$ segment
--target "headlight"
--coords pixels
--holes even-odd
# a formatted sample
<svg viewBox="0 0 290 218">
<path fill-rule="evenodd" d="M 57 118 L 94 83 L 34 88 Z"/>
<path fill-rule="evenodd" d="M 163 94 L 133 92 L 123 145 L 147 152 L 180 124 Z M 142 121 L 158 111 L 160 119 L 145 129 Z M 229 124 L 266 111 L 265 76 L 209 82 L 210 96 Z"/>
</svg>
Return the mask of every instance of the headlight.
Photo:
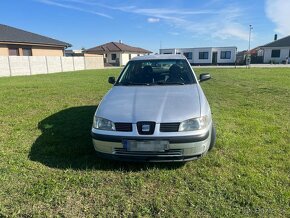
<svg viewBox="0 0 290 218">
<path fill-rule="evenodd" d="M 208 116 L 202 116 L 202 117 L 191 119 L 181 122 L 179 127 L 179 131 L 189 131 L 200 130 L 206 128 L 209 123 L 210 120 Z"/>
<path fill-rule="evenodd" d="M 115 125 L 112 121 L 99 117 L 94 117 L 93 124 L 93 128 L 100 129 L 100 130 L 104 130 L 115 131 L 116 129 L 115 130 Z"/>
</svg>

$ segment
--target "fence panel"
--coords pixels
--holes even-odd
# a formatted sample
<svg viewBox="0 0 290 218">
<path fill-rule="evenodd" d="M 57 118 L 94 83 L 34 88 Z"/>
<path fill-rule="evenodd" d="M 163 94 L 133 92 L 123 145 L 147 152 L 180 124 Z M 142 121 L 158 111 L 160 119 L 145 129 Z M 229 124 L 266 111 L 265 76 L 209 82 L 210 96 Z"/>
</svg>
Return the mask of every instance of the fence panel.
<svg viewBox="0 0 290 218">
<path fill-rule="evenodd" d="M 74 64 L 75 70 L 84 70 L 85 68 L 85 61 L 84 59 L 86 58 L 82 57 L 73 57 Z"/>
<path fill-rule="evenodd" d="M 0 56 L 0 76 L 10 76 L 31 75 L 42 74 L 71 71 L 89 69 L 99 69 L 104 68 L 103 56 L 87 57 L 70 57 L 48 56 Z"/>
<path fill-rule="evenodd" d="M 42 56 L 33 56 L 29 57 L 31 73 L 31 75 L 44 74 L 48 73 L 47 72 L 47 70 L 46 57 Z"/>
<path fill-rule="evenodd" d="M 9 58 L 10 64 L 11 76 L 29 75 L 31 75 L 31 71 L 30 67 L 29 58 L 28 56 L 10 56 Z"/>
<path fill-rule="evenodd" d="M 52 56 L 48 56 L 46 57 L 48 69 L 48 73 L 62 72 L 62 68 L 61 57 Z"/>
<path fill-rule="evenodd" d="M 61 57 L 62 62 L 63 72 L 70 71 L 74 71 L 74 68 L 73 57 Z"/>
<path fill-rule="evenodd" d="M 0 56 L 0 77 L 3 76 L 10 76 L 10 70 L 9 61 L 9 57 L 5 56 Z"/>
</svg>

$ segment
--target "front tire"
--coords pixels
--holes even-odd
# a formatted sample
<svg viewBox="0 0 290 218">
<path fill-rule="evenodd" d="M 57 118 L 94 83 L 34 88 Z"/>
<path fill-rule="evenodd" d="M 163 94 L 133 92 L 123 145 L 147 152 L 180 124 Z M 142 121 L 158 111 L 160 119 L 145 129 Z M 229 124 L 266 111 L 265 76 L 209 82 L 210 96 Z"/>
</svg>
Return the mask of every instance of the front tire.
<svg viewBox="0 0 290 218">
<path fill-rule="evenodd" d="M 212 124 L 211 139 L 210 145 L 208 151 L 209 151 L 215 146 L 216 142 L 216 129 L 214 123 Z"/>
</svg>

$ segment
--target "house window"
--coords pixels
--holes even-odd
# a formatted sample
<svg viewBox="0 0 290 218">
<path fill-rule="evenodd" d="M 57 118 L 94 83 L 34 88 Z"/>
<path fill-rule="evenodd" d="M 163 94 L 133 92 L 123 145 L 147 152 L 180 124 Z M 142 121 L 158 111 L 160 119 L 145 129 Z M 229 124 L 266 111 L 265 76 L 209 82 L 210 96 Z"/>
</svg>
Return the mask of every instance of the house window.
<svg viewBox="0 0 290 218">
<path fill-rule="evenodd" d="M 30 48 L 25 48 L 21 49 L 23 50 L 23 56 L 32 56 L 32 49 Z"/>
<path fill-rule="evenodd" d="M 224 59 L 231 59 L 231 51 L 221 51 L 221 57 L 219 58 Z"/>
<path fill-rule="evenodd" d="M 209 53 L 207 52 L 199 52 L 199 59 L 208 59 L 208 57 Z"/>
<path fill-rule="evenodd" d="M 17 48 L 9 48 L 9 56 L 19 56 L 19 49 Z"/>
<path fill-rule="evenodd" d="M 116 54 L 111 54 L 111 60 L 116 60 L 117 56 Z"/>
<path fill-rule="evenodd" d="M 188 59 L 192 59 L 192 52 L 184 52 L 183 55 Z"/>
<path fill-rule="evenodd" d="M 271 58 L 279 58 L 280 56 L 280 50 L 272 50 L 271 54 Z"/>
</svg>

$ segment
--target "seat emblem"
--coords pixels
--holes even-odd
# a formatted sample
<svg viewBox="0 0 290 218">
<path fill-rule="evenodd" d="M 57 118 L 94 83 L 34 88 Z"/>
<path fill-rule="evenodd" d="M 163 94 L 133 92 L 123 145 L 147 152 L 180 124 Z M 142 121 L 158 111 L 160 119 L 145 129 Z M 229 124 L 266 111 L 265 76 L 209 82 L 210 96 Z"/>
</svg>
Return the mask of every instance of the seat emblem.
<svg viewBox="0 0 290 218">
<path fill-rule="evenodd" d="M 150 125 L 146 124 L 143 124 L 142 127 L 142 132 L 149 132 L 150 130 Z"/>
</svg>

